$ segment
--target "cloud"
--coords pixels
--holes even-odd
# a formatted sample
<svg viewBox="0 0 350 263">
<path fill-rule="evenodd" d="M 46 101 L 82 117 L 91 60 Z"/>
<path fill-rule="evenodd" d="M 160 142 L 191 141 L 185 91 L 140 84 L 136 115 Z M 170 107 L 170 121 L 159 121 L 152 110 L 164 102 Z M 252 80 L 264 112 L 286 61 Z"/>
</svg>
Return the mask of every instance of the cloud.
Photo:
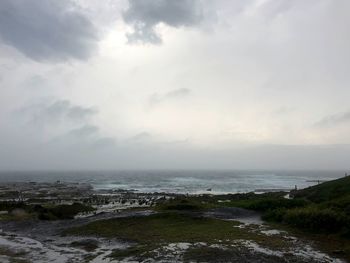
<svg viewBox="0 0 350 263">
<path fill-rule="evenodd" d="M 115 140 L 109 137 L 105 137 L 100 134 L 100 130 L 97 126 L 90 124 L 85 124 L 77 128 L 72 129 L 67 132 L 56 137 L 51 141 L 51 145 L 55 147 L 73 148 L 73 149 L 79 146 L 79 148 L 88 149 L 104 148 L 110 146 L 114 146 Z"/>
<path fill-rule="evenodd" d="M 91 125 L 85 125 L 76 129 L 74 129 L 68 132 L 68 136 L 69 135 L 76 138 L 82 138 L 91 137 L 91 136 L 96 134 L 99 130 L 97 126 Z"/>
<path fill-rule="evenodd" d="M 149 100 L 149 101 L 151 105 L 155 105 L 165 101 L 177 99 L 180 99 L 188 96 L 191 92 L 191 90 L 186 88 L 179 88 L 181 89 L 176 89 L 168 92 L 164 94 L 160 94 L 156 93 L 152 95 L 151 96 Z"/>
<path fill-rule="evenodd" d="M 181 98 L 186 96 L 190 94 L 190 90 L 186 88 L 182 88 L 174 90 L 173 90 L 169 92 L 164 96 L 167 98 Z"/>
<path fill-rule="evenodd" d="M 22 108 L 17 112 L 26 118 L 28 123 L 36 125 L 58 124 L 64 122 L 74 122 L 72 123 L 81 122 L 85 122 L 91 117 L 97 113 L 97 109 L 90 107 L 86 107 L 74 105 L 68 100 L 57 100 L 50 103 L 42 103 L 30 105 Z"/>
<path fill-rule="evenodd" d="M 292 107 L 282 106 L 280 107 L 279 107 L 275 109 L 270 113 L 273 115 L 284 115 L 292 113 L 295 109 Z"/>
<path fill-rule="evenodd" d="M 140 133 L 139 133 L 135 135 L 128 139 L 130 140 L 127 141 L 136 142 L 141 142 L 148 141 L 152 139 L 152 135 L 150 133 L 146 132 L 142 132 Z"/>
<path fill-rule="evenodd" d="M 187 27 L 196 25 L 202 20 L 202 12 L 198 0 L 140 0 L 129 0 L 129 8 L 124 12 L 123 17 L 125 22 L 133 26 L 134 32 L 130 34 L 127 34 L 128 42 L 131 43 L 145 43 L 158 44 L 162 42 L 161 38 L 155 29 L 158 24 L 163 23 L 173 27 L 180 27 L 185 26 Z"/>
<path fill-rule="evenodd" d="M 330 127 L 336 125 L 347 123 L 350 123 L 350 111 L 346 112 L 345 112 L 328 116 L 322 119 L 315 124 L 316 126 L 321 127 Z"/>
<path fill-rule="evenodd" d="M 31 59 L 39 61 L 63 61 L 72 59 L 86 60 L 93 54 L 97 47 L 97 31 L 93 25 L 82 13 L 78 11 L 71 0 L 62 0 L 58 1 L 52 0 L 33 0 L 29 1 L 25 0 L 2 0 L 0 3 L 0 40 L 4 43 L 13 47 Z"/>
</svg>

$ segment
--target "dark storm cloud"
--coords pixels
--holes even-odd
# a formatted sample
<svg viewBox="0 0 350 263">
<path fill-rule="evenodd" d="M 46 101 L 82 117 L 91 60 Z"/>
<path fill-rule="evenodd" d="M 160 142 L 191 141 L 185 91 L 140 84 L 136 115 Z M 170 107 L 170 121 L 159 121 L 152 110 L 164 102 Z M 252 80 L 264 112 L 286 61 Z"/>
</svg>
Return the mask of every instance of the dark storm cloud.
<svg viewBox="0 0 350 263">
<path fill-rule="evenodd" d="M 4 43 L 13 47 L 28 57 L 38 61 L 64 61 L 73 58 L 81 60 L 85 60 L 89 58 L 95 50 L 97 46 L 97 31 L 89 20 L 81 13 L 76 9 L 70 0 L 29 0 L 0 0 L 0 40 Z"/>
<path fill-rule="evenodd" d="M 127 35 L 129 43 L 141 42 L 142 43 L 150 43 L 154 44 L 161 43 L 161 38 L 154 29 L 158 24 L 163 23 L 173 27 L 189 26 L 193 26 L 197 24 L 201 21 L 202 17 L 201 9 L 199 5 L 200 1 L 196 0 L 129 0 L 129 7 L 123 15 L 124 21 L 133 26 L 134 32 Z"/>
<path fill-rule="evenodd" d="M 330 126 L 346 123 L 350 123 L 350 111 L 346 112 L 345 112 L 328 116 L 322 119 L 316 123 L 316 126 L 321 127 L 332 127 Z"/>
<path fill-rule="evenodd" d="M 35 124 L 46 124 L 64 122 L 85 122 L 89 118 L 97 113 L 96 109 L 89 107 L 85 107 L 74 105 L 68 100 L 56 100 L 55 102 L 49 103 L 36 104 L 24 107 L 19 110 L 19 113 L 26 117 L 29 122 Z"/>
</svg>

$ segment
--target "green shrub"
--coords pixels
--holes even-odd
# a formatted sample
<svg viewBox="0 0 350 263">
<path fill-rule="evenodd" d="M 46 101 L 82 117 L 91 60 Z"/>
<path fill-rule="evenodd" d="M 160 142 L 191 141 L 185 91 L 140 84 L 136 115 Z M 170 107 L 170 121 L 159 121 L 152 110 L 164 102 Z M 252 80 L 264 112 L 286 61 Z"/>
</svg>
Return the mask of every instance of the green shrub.
<svg viewBox="0 0 350 263">
<path fill-rule="evenodd" d="M 75 215 L 76 215 L 81 212 L 86 212 L 93 211 L 94 209 L 88 206 L 84 205 L 80 203 L 74 203 L 71 205 L 59 205 L 49 210 L 55 216 L 60 219 L 73 219 Z"/>
<path fill-rule="evenodd" d="M 326 182 L 310 187 L 296 191 L 292 191 L 291 195 L 297 198 L 303 198 L 316 203 L 320 203 L 334 200 L 335 199 L 341 198 L 350 194 L 350 175 L 339 179 Z"/>
<path fill-rule="evenodd" d="M 203 208 L 203 207 L 199 202 L 192 200 L 180 198 L 177 198 L 173 200 L 170 200 L 162 204 L 158 205 L 157 209 L 162 211 L 171 210 L 188 210 L 186 211 L 199 210 Z"/>
<path fill-rule="evenodd" d="M 5 202 L 0 202 L 0 211 L 9 211 L 9 212 L 15 209 L 19 208 L 23 209 L 27 209 L 29 207 L 23 202 L 7 201 L 3 201 Z"/>
<path fill-rule="evenodd" d="M 350 197 L 349 195 L 338 198 L 330 201 L 319 204 L 319 207 L 326 208 L 330 208 L 337 211 L 343 212 L 348 215 L 350 215 Z"/>
<path fill-rule="evenodd" d="M 268 221 L 278 222 L 282 222 L 286 213 L 287 209 L 283 208 L 276 208 L 278 209 L 269 210 L 265 212 L 262 216 L 262 219 Z"/>
<path fill-rule="evenodd" d="M 305 208 L 299 208 L 287 210 L 283 218 L 284 222 L 290 225 L 314 231 L 323 232 L 331 232 L 338 231 L 346 227 L 348 220 L 344 213 L 338 212 L 328 208 L 322 209 L 315 207 L 307 207 Z"/>
<path fill-rule="evenodd" d="M 48 220 L 67 219 L 73 219 L 78 213 L 83 212 L 87 212 L 95 210 L 92 207 L 84 205 L 80 203 L 74 203 L 71 205 L 60 205 L 50 208 L 46 208 L 39 205 L 37 205 L 32 209 L 38 214 L 38 218 L 42 220 Z"/>
<path fill-rule="evenodd" d="M 307 201 L 300 199 L 290 199 L 280 198 L 277 198 L 273 199 L 267 199 L 255 200 L 251 202 L 246 205 L 246 208 L 259 211 L 267 211 L 277 209 L 288 209 L 292 208 L 303 207 L 307 205 L 308 203 Z"/>
</svg>

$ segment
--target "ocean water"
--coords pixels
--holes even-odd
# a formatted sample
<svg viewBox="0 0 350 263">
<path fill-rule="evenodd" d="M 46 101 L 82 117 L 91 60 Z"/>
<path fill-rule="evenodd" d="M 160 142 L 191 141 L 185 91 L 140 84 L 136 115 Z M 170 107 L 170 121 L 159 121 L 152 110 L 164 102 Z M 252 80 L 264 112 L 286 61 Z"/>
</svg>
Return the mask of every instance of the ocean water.
<svg viewBox="0 0 350 263">
<path fill-rule="evenodd" d="M 132 171 L 82 171 L 60 172 L 56 171 L 24 172 L 0 172 L 0 182 L 27 182 L 31 181 L 40 182 L 54 182 L 58 180 L 65 182 L 76 182 L 89 183 L 96 189 L 117 189 L 134 190 L 140 192 L 148 192 L 187 193 L 191 194 L 208 193 L 207 189 L 211 189 L 210 193 L 214 194 L 241 193 L 255 191 L 258 189 L 292 189 L 296 186 L 301 189 L 318 183 L 316 182 L 308 182 L 318 180 L 330 180 L 343 177 L 345 173 L 344 171 L 251 171 L 245 170 L 205 171 L 194 170 L 190 171 L 173 170 L 169 171 L 154 171 L 150 170 L 144 171 Z"/>
</svg>

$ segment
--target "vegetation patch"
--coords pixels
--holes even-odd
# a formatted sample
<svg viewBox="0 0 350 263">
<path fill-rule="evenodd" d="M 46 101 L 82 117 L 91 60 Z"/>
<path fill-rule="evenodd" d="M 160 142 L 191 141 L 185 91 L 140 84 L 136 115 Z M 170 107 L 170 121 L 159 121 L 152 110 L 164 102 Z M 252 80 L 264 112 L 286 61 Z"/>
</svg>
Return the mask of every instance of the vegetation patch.
<svg viewBox="0 0 350 263">
<path fill-rule="evenodd" d="M 304 200 L 292 199 L 286 199 L 281 197 L 271 198 L 262 198 L 258 196 L 257 197 L 256 199 L 245 199 L 232 201 L 228 203 L 226 203 L 226 206 L 231 206 L 238 207 L 264 212 L 276 209 L 288 209 L 307 206 L 308 202 Z"/>
<path fill-rule="evenodd" d="M 317 207 L 311 207 L 301 208 L 288 210 L 283 217 L 283 222 L 288 224 L 294 226 L 307 229 L 314 231 L 327 232 L 332 233 L 330 232 L 339 231 L 347 225 L 347 217 L 343 214 L 330 209 L 321 209 Z"/>
<path fill-rule="evenodd" d="M 163 201 L 165 202 L 160 203 L 156 206 L 156 210 L 159 211 L 173 211 L 171 210 L 180 211 L 198 211 L 206 209 L 211 206 L 202 200 L 195 198 L 187 197 L 183 197 L 181 196 L 174 199 L 168 200 Z"/>
<path fill-rule="evenodd" d="M 194 247 L 187 250 L 184 254 L 184 262 L 231 262 L 236 260 L 242 259 L 242 257 L 239 250 L 237 249 L 225 249 L 213 247 L 208 247 L 205 246 L 201 247 Z"/>
<path fill-rule="evenodd" d="M 97 240 L 91 239 L 83 239 L 85 240 L 75 241 L 70 244 L 72 245 L 70 246 L 75 247 L 83 249 L 87 251 L 87 252 L 91 252 L 96 250 L 99 246 L 99 242 Z"/>
<path fill-rule="evenodd" d="M 195 211 L 204 211 L 209 208 L 230 207 L 238 207 L 258 211 L 262 213 L 262 218 L 271 223 L 279 223 L 278 227 L 287 228 L 292 231 L 300 232 L 300 237 L 307 236 L 314 240 L 329 253 L 343 254 L 346 258 L 350 252 L 349 248 L 350 228 L 350 177 L 345 177 L 340 179 L 324 183 L 304 189 L 296 191 L 292 191 L 291 195 L 294 199 L 285 199 L 285 192 L 258 194 L 250 193 L 240 194 L 218 195 L 206 195 L 183 197 L 187 202 L 181 201 L 181 198 L 174 199 L 171 206 L 161 205 L 164 211 L 164 207 L 171 209 L 176 207 L 176 203 L 180 204 L 192 205 L 197 207 Z M 330 239 L 332 243 L 340 245 L 336 247 L 329 248 L 327 244 Z"/>
<path fill-rule="evenodd" d="M 33 211 L 37 214 L 39 219 L 43 220 L 47 220 L 68 219 L 73 219 L 78 213 L 94 211 L 94 208 L 85 205 L 80 203 L 74 203 L 71 205 L 59 205 L 52 207 L 45 207 L 38 205 L 34 206 Z"/>
<path fill-rule="evenodd" d="M 189 249 L 184 253 L 183 262 L 206 262 L 219 263 L 238 262 L 242 262 L 243 258 L 245 262 L 263 262 L 276 263 L 287 262 L 283 258 L 275 256 L 258 253 L 253 253 L 246 248 L 236 246 L 227 248 L 223 247 L 196 246 Z"/>
<path fill-rule="evenodd" d="M 127 258 L 132 258 L 140 262 L 150 258 L 154 258 L 158 256 L 157 255 L 153 250 L 155 248 L 149 245 L 137 245 L 124 249 L 114 249 L 112 253 L 108 256 L 111 258 L 117 260 L 119 260 Z"/>
<path fill-rule="evenodd" d="M 253 240 L 257 243 L 275 249 L 282 249 L 288 246 L 288 241 L 277 237 L 268 237 L 256 231 L 247 231 L 246 229 L 238 228 L 239 222 L 227 221 L 199 216 L 197 212 L 193 214 L 188 211 L 182 212 L 176 211 L 159 213 L 146 216 L 140 216 L 121 218 L 116 218 L 105 220 L 96 221 L 83 226 L 69 229 L 64 234 L 84 236 L 98 236 L 110 238 L 114 238 L 136 243 L 137 245 L 124 250 L 116 250 L 110 255 L 115 259 L 121 258 L 136 257 L 138 261 L 142 258 L 155 258 L 154 250 L 172 243 L 186 243 L 195 244 L 201 242 L 208 244 L 233 244 L 237 240 Z"/>
<path fill-rule="evenodd" d="M 212 207 L 238 207 L 258 211 L 262 213 L 262 218 L 267 221 L 282 223 L 305 231 L 323 233 L 336 233 L 344 237 L 350 237 L 350 176 L 340 179 L 323 183 L 315 186 L 300 190 L 291 192 L 293 199 L 288 199 L 284 198 L 285 193 L 281 192 L 260 194 L 249 193 L 243 194 L 235 194 L 219 196 L 213 196 L 209 195 L 201 196 L 189 197 L 188 202 L 201 205 L 202 209 Z"/>
<path fill-rule="evenodd" d="M 9 212 L 15 209 L 28 209 L 29 207 L 28 205 L 23 202 L 7 201 L 2 201 L 4 202 L 0 202 L 0 211 L 7 211 Z"/>
<path fill-rule="evenodd" d="M 94 211 L 95 209 L 90 206 L 85 205 L 80 203 L 74 203 L 70 205 L 43 206 L 41 205 L 29 205 L 22 202 L 0 202 L 0 211 L 6 211 L 9 213 L 0 215 L 0 220 L 17 220 L 24 219 L 37 218 L 41 220 L 48 220 L 69 219 L 73 219 L 78 213 Z"/>
<path fill-rule="evenodd" d="M 107 220 L 97 221 L 81 227 L 70 229 L 67 233 L 78 235 L 95 235 L 107 237 L 115 237 L 124 240 L 137 242 L 142 244 L 155 243 L 197 242 L 212 242 L 219 239 L 245 238 L 246 232 L 234 227 L 239 223 L 235 222 L 223 221 L 189 214 L 189 213 L 166 212 L 164 213 L 159 213 L 148 216 L 139 216 L 123 218 L 116 218 Z"/>
<path fill-rule="evenodd" d="M 303 189 L 296 191 L 292 191 L 292 195 L 296 198 L 302 198 L 311 201 L 315 203 L 320 203 L 329 201 L 340 198 L 346 197 L 348 198 L 350 194 L 350 175 L 339 179 L 330 181 L 314 186 Z"/>
</svg>

